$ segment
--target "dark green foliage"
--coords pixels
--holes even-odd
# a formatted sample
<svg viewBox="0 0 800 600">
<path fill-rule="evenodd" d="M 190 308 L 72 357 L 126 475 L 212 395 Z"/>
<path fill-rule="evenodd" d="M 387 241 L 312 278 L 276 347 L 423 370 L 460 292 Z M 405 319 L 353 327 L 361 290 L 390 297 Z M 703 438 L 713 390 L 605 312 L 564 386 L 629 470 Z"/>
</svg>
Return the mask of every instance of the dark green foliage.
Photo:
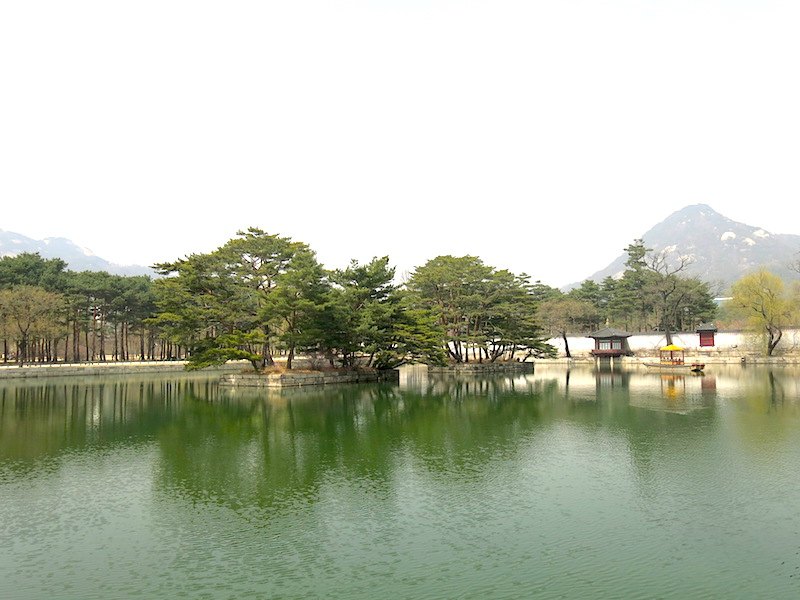
<svg viewBox="0 0 800 600">
<path fill-rule="evenodd" d="M 37 253 L 23 253 L 16 256 L 9 256 L 0 258 L 0 289 L 7 289 L 19 285 L 36 286 L 54 292 L 63 292 L 67 278 L 66 263 L 60 259 L 44 259 Z"/>
<path fill-rule="evenodd" d="M 682 271 L 689 261 L 682 259 L 676 264 L 667 264 L 663 255 L 652 255 L 650 250 L 644 246 L 641 240 L 636 240 L 626 248 L 629 257 L 626 263 L 626 270 L 619 279 L 608 277 L 599 284 L 589 281 L 584 282 L 580 287 L 570 292 L 571 297 L 590 302 L 596 310 L 599 324 L 608 323 L 630 331 L 644 331 L 659 330 L 664 332 L 690 330 L 701 322 L 713 320 L 717 308 L 708 285 L 697 278 L 683 276 Z"/>
<path fill-rule="evenodd" d="M 440 344 L 451 360 L 458 362 L 481 361 L 485 360 L 494 361 L 502 357 L 514 358 L 516 353 L 521 351 L 529 355 L 549 354 L 553 350 L 541 340 L 541 330 L 536 319 L 536 308 L 540 299 L 555 292 L 539 283 L 531 284 L 526 275 L 516 276 L 505 270 L 496 270 L 486 265 L 476 257 L 439 256 L 416 269 L 409 280 L 408 287 L 416 307 L 432 311 L 445 335 Z"/>
<path fill-rule="evenodd" d="M 381 369 L 396 368 L 404 364 L 420 362 L 432 365 L 441 366 L 446 363 L 447 357 L 441 343 L 443 332 L 439 326 L 435 316 L 431 311 L 408 306 L 404 297 L 393 312 L 392 326 L 386 333 L 380 345 L 374 345 L 374 367 Z"/>
<path fill-rule="evenodd" d="M 389 264 L 389 257 L 375 258 L 364 266 L 354 261 L 345 269 L 334 271 L 331 275 L 332 287 L 329 292 L 328 315 L 332 315 L 328 322 L 334 325 L 326 330 L 326 338 L 330 350 L 336 349 L 344 366 L 353 366 L 360 364 L 381 369 L 392 368 L 411 362 L 425 362 L 429 364 L 442 364 L 444 359 L 441 347 L 441 331 L 430 311 L 416 309 L 408 305 L 406 293 L 393 283 L 395 271 Z"/>
<path fill-rule="evenodd" d="M 421 359 L 440 361 L 440 351 L 431 345 L 431 320 L 424 311 L 407 310 L 402 301 L 402 294 L 393 282 L 394 272 L 385 256 L 362 266 L 353 261 L 347 269 L 327 273 L 307 245 L 251 228 L 212 253 L 192 256 L 182 260 L 157 266 L 161 273 L 170 276 L 156 283 L 159 312 L 155 320 L 174 340 L 191 348 L 189 362 L 194 369 L 236 358 L 249 360 L 257 370 L 274 363 L 273 352 L 277 349 L 286 353 L 288 368 L 292 368 L 296 352 L 326 355 L 330 365 L 387 367 Z"/>
<path fill-rule="evenodd" d="M 246 360 L 250 362 L 254 370 L 258 370 L 263 367 L 263 358 L 261 354 L 252 351 L 247 348 L 259 347 L 264 341 L 263 335 L 258 330 L 247 333 L 239 332 L 221 334 L 215 337 L 204 338 L 195 343 L 185 369 L 192 371 L 224 363 L 230 360 Z"/>
<path fill-rule="evenodd" d="M 305 246 L 251 227 L 212 253 L 193 255 L 175 262 L 155 265 L 161 274 L 170 276 L 156 282 L 157 305 L 160 310 L 155 322 L 164 329 L 173 340 L 190 348 L 190 363 L 205 365 L 224 362 L 242 353 L 259 356 L 258 360 L 252 361 L 257 368 L 273 364 L 271 346 L 283 332 L 270 329 L 278 314 L 267 314 L 268 308 L 275 313 L 279 310 L 271 298 L 277 288 L 279 279 L 288 272 L 291 260 L 298 251 L 308 251 Z"/>
<path fill-rule="evenodd" d="M 366 265 L 361 265 L 354 261 L 345 269 L 335 271 L 331 273 L 332 288 L 329 296 L 330 308 L 336 316 L 335 320 L 336 326 L 329 339 L 331 348 L 336 348 L 340 354 L 344 365 L 351 366 L 355 364 L 358 356 L 364 353 L 372 357 L 390 341 L 393 335 L 393 328 L 396 323 L 400 296 L 397 287 L 393 283 L 395 271 L 389 264 L 388 256 L 374 259 Z"/>
<path fill-rule="evenodd" d="M 608 298 L 607 291 L 604 286 L 590 280 L 585 280 L 580 287 L 574 289 L 569 292 L 569 296 L 578 300 L 587 302 L 599 310 L 608 305 Z"/>
<path fill-rule="evenodd" d="M 258 314 L 259 319 L 267 331 L 272 331 L 276 339 L 288 352 L 287 367 L 291 369 L 296 350 L 309 350 L 317 348 L 322 337 L 321 327 L 324 322 L 320 318 L 328 287 L 323 268 L 317 261 L 313 252 L 305 246 L 297 246 L 295 253 L 286 264 L 284 270 L 275 276 L 273 290 L 265 297 Z"/>
</svg>

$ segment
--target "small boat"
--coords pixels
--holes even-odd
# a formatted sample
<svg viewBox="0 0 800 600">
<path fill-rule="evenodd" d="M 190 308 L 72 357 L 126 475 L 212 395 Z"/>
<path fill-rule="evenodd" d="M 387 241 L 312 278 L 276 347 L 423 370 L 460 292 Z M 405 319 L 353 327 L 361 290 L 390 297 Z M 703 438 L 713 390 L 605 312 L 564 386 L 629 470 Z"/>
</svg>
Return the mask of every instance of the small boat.
<svg viewBox="0 0 800 600">
<path fill-rule="evenodd" d="M 705 363 L 695 363 L 673 364 L 661 362 L 642 362 L 647 367 L 670 371 L 687 371 L 699 373 L 704 371 Z"/>
<path fill-rule="evenodd" d="M 660 348 L 660 358 L 658 362 L 651 361 L 642 362 L 645 366 L 673 372 L 686 371 L 700 373 L 704 370 L 705 364 L 697 362 L 685 363 L 685 350 L 679 346 L 672 344 L 667 346 Z"/>
</svg>

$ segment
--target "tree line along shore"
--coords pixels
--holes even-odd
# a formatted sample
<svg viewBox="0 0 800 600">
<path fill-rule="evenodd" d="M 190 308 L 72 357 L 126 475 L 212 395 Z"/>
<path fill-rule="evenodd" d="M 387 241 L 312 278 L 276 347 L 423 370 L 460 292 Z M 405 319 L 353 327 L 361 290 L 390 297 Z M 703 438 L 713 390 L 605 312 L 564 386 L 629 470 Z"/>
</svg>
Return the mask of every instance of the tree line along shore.
<svg viewBox="0 0 800 600">
<path fill-rule="evenodd" d="M 612 326 L 632 331 L 682 331 L 716 318 L 740 325 L 744 323 L 764 334 L 766 354 L 774 353 L 780 341 L 782 329 L 795 319 L 799 294 L 774 275 L 758 270 L 733 285 L 733 298 L 720 310 L 707 283 L 684 274 L 686 261 L 671 265 L 636 240 L 627 247 L 628 259 L 623 275 L 599 283 L 587 280 L 567 294 L 524 275 L 489 266 L 476 256 L 438 256 L 413 270 L 406 281 L 398 283 L 388 257 L 375 258 L 364 265 L 354 261 L 342 269 L 325 269 L 308 244 L 252 228 L 242 231 L 216 250 L 154 265 L 161 277 L 111 275 L 105 272 L 72 272 L 63 261 L 28 253 L 0 258 L 0 354 L 5 364 L 187 360 L 188 368 L 195 369 L 237 360 L 247 361 L 257 371 L 276 369 L 276 356 L 284 369 L 293 369 L 300 354 L 314 368 L 362 367 L 384 369 L 415 362 L 431 364 L 513 361 L 555 356 L 557 350 L 545 340 Z"/>
</svg>

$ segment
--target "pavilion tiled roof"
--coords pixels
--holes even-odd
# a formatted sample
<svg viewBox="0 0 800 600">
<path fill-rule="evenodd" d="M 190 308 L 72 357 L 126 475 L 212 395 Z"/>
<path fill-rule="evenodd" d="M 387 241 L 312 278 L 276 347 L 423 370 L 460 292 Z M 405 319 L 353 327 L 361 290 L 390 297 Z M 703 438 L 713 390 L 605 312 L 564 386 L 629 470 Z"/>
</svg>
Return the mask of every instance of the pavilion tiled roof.
<svg viewBox="0 0 800 600">
<path fill-rule="evenodd" d="M 598 339 L 599 338 L 605 339 L 610 338 L 625 338 L 629 337 L 633 334 L 618 329 L 612 328 L 605 328 L 601 330 L 593 333 L 587 334 L 587 337 Z"/>
</svg>

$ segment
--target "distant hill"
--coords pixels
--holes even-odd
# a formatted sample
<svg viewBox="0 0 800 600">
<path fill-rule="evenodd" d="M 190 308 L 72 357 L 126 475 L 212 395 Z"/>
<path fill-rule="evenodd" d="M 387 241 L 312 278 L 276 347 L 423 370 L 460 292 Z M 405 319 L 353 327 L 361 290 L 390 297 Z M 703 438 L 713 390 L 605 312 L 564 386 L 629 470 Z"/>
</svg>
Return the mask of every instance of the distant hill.
<svg viewBox="0 0 800 600">
<path fill-rule="evenodd" d="M 68 268 L 73 271 L 104 271 L 119 275 L 155 275 L 151 268 L 137 265 L 118 265 L 95 255 L 89 250 L 79 246 L 67 238 L 46 238 L 42 240 L 36 240 L 17 233 L 0 230 L 0 256 L 15 256 L 24 252 L 37 253 L 44 259 L 60 258 L 68 264 Z"/>
<path fill-rule="evenodd" d="M 786 279 L 796 279 L 800 276 L 789 268 L 790 263 L 797 261 L 800 256 L 800 235 L 772 234 L 759 227 L 736 222 L 722 215 L 704 203 L 683 208 L 653 227 L 642 236 L 645 246 L 655 253 L 663 253 L 668 263 L 674 265 L 681 256 L 688 257 L 692 262 L 684 272 L 712 284 L 712 293 L 726 294 L 731 284 L 747 273 L 762 266 Z M 599 282 L 608 276 L 617 277 L 624 271 L 627 255 L 623 253 L 608 266 L 586 278 Z M 629 244 L 632 240 L 623 241 Z"/>
</svg>

